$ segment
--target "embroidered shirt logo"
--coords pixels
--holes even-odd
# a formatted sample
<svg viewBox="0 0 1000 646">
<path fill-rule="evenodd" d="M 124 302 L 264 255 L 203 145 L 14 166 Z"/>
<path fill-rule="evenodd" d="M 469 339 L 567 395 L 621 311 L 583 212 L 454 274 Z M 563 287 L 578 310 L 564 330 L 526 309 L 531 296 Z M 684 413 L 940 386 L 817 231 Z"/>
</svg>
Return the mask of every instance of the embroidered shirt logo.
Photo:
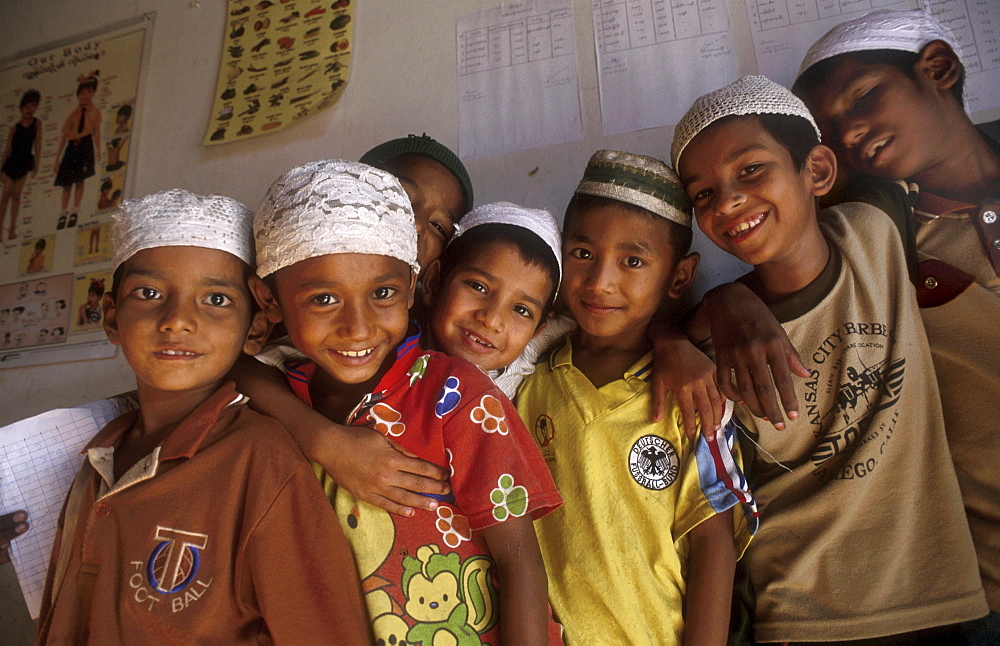
<svg viewBox="0 0 1000 646">
<path fill-rule="evenodd" d="M 676 480 L 679 470 L 679 459 L 674 447 L 664 438 L 654 435 L 646 435 L 639 438 L 632 446 L 629 456 L 629 469 L 632 476 L 639 485 L 651 490 L 662 490 L 667 488 Z"/>
<path fill-rule="evenodd" d="M 194 580 L 200 565 L 200 551 L 207 547 L 208 535 L 158 526 L 155 537 L 160 542 L 154 549 L 147 562 L 147 575 L 150 583 L 155 590 L 163 594 L 175 593 L 184 589 Z"/>
</svg>

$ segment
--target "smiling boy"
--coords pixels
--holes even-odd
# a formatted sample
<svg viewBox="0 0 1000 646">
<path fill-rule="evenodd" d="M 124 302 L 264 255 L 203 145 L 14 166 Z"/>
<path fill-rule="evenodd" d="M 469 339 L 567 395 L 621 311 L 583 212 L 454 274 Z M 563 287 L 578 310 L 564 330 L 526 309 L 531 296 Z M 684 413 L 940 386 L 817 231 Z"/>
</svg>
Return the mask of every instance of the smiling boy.
<svg viewBox="0 0 1000 646">
<path fill-rule="evenodd" d="M 37 644 L 92 643 L 303 643 L 314 640 L 361 645 L 369 640 L 359 589 L 350 575 L 355 565 L 336 519 L 306 462 L 280 424 L 253 412 L 225 376 L 241 353 L 258 351 L 269 328 L 262 314 L 255 311 L 247 283 L 253 260 L 250 211 L 232 199 L 171 190 L 126 202 L 114 216 L 114 287 L 105 297 L 104 326 L 110 341 L 120 347 L 136 378 L 139 410 L 111 421 L 85 448 L 86 459 L 68 495 L 59 522 L 43 598 Z"/>
<path fill-rule="evenodd" d="M 272 322 L 284 321 L 294 344 L 309 360 L 285 365 L 291 387 L 302 400 L 333 421 L 371 426 L 395 441 L 407 452 L 450 471 L 451 495 L 441 497 L 435 510 L 419 510 L 410 517 L 394 516 L 361 501 L 320 474 L 356 555 L 376 638 L 384 643 L 426 643 L 441 640 L 521 644 L 560 643 L 559 628 L 548 618 L 545 574 L 531 522 L 562 503 L 545 466 L 513 407 L 483 372 L 466 361 L 419 349 L 419 333 L 408 324 L 418 271 L 417 236 L 409 200 L 394 176 L 364 164 L 329 159 L 286 171 L 269 189 L 254 219 L 260 276 L 251 282 L 258 301 Z"/>
<path fill-rule="evenodd" d="M 746 553 L 747 570 L 757 598 L 755 629 L 757 641 L 887 644 L 950 644 L 963 638 L 957 623 L 984 615 L 987 609 L 946 441 L 932 364 L 898 236 L 889 217 L 866 204 L 847 204 L 817 213 L 816 199 L 829 191 L 837 175 L 834 151 L 819 143 L 819 131 L 804 104 L 784 88 L 763 77 L 746 77 L 697 100 L 677 127 L 671 152 L 701 229 L 716 245 L 755 267 L 742 281 L 768 305 L 802 356 L 811 376 L 796 385 L 796 396 L 807 405 L 783 432 L 741 410 L 740 414 L 760 448 L 753 463 L 754 491 L 761 507 L 761 530 Z"/>
<path fill-rule="evenodd" d="M 698 254 L 688 254 L 691 237 L 689 204 L 673 172 L 660 160 L 622 152 L 600 151 L 591 158 L 564 220 L 562 295 L 580 328 L 521 385 L 517 409 L 534 428 L 535 436 L 566 502 L 563 507 L 535 524 L 550 579 L 550 596 L 557 619 L 565 625 L 567 644 L 725 644 L 734 567 L 756 524 L 751 513 L 734 519 L 733 506 L 753 503 L 731 452 L 734 428 L 730 423 L 712 440 L 686 438 L 674 400 L 668 400 L 666 422 L 647 422 L 651 393 L 652 345 L 646 333 L 650 322 L 666 298 L 678 298 L 690 283 L 698 263 Z"/>
<path fill-rule="evenodd" d="M 902 238 L 915 249 L 917 293 L 939 384 L 946 429 L 992 615 L 992 642 L 1000 639 L 1000 476 L 995 460 L 1000 453 L 1000 420 L 995 413 L 995 399 L 1000 390 L 1000 337 L 997 333 L 1000 305 L 1000 144 L 975 128 L 962 105 L 965 70 L 952 34 L 924 11 L 879 11 L 837 26 L 809 49 L 794 88 L 816 114 L 819 127 L 842 163 L 861 175 L 849 189 L 860 198 L 899 204 Z"/>
</svg>

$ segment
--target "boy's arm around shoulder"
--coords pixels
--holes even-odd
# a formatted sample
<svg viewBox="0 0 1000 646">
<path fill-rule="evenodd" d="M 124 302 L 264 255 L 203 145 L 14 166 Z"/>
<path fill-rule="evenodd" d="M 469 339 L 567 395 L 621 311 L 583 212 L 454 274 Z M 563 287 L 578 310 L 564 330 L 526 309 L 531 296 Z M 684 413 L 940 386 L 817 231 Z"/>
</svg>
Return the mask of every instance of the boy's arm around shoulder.
<svg viewBox="0 0 1000 646">
<path fill-rule="evenodd" d="M 689 538 L 687 584 L 684 613 L 684 644 L 692 646 L 724 645 L 727 641 L 736 555 L 733 534 L 732 507 L 705 520 L 690 531 Z"/>
<path fill-rule="evenodd" d="M 371 644 L 370 625 L 361 591 L 359 577 L 353 555 L 334 512 L 311 468 L 277 424 L 271 421 L 274 440 L 268 460 L 279 461 L 278 472 L 283 473 L 283 479 L 275 483 L 276 491 L 262 498 L 262 513 L 244 540 L 245 548 L 237 561 L 236 590 L 240 602 L 258 608 L 275 644 L 329 643 L 344 644 Z M 265 479 L 246 475 L 259 488 Z M 267 467 L 270 472 L 276 465 Z"/>
<path fill-rule="evenodd" d="M 420 493 L 445 494 L 448 490 L 444 469 L 407 454 L 396 444 L 379 433 L 366 427 L 345 426 L 331 421 L 302 402 L 289 389 L 282 373 L 248 356 L 242 356 L 230 375 L 236 380 L 239 390 L 249 396 L 251 407 L 282 422 L 306 455 L 323 466 L 337 484 L 345 488 L 359 499 L 396 514 L 410 516 L 415 508 L 434 509 L 436 500 Z"/>
</svg>

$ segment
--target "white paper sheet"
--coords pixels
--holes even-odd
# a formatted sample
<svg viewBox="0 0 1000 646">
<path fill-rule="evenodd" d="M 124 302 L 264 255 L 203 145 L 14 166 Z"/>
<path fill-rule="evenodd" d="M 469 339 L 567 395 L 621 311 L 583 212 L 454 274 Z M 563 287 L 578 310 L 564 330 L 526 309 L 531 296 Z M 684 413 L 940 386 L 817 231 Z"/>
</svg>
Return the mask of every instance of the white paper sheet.
<svg viewBox="0 0 1000 646">
<path fill-rule="evenodd" d="M 79 454 L 88 441 L 109 421 L 135 407 L 137 402 L 130 397 L 116 397 L 68 409 L 58 409 L 0 428 L 0 511 L 6 513 L 20 509 L 28 511 L 30 530 L 11 543 L 10 553 L 20 586 L 32 618 L 38 618 L 46 571 L 50 557 L 59 514 L 65 497 L 83 459 Z"/>
<path fill-rule="evenodd" d="M 965 95 L 969 112 L 975 112 L 1000 107 L 1000 3 L 995 0 L 746 0 L 752 35 L 760 73 L 787 86 L 792 84 L 801 62 L 809 46 L 835 25 L 861 16 L 876 9 L 927 9 L 951 30 L 961 47 L 967 74 Z"/>
<path fill-rule="evenodd" d="M 459 155 L 464 158 L 483 157 L 583 139 L 576 61 L 575 36 L 571 0 L 528 0 L 520 2 L 511 2 L 457 16 L 457 31 L 459 116 Z"/>
<path fill-rule="evenodd" d="M 739 73 L 731 35 L 726 0 L 591 0 L 597 55 L 603 130 L 606 136 L 648 128 L 676 124 L 697 97 L 735 80 Z"/>
</svg>

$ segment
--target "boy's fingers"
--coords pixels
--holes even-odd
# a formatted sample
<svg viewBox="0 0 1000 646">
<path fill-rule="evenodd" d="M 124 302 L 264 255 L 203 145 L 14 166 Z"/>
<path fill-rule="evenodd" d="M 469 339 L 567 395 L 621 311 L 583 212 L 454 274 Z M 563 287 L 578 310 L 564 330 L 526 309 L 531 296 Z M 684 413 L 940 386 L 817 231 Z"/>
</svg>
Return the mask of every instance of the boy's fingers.
<svg viewBox="0 0 1000 646">
<path fill-rule="evenodd" d="M 665 413 L 665 402 L 667 394 L 669 391 L 661 382 L 654 377 L 652 388 L 651 411 L 651 421 L 655 423 L 660 421 L 663 417 Z"/>
<path fill-rule="evenodd" d="M 754 381 L 750 369 L 743 364 L 739 364 L 734 368 L 736 385 L 736 389 L 739 395 L 738 400 L 743 402 L 754 416 L 761 417 L 765 414 L 757 399 Z"/>
<path fill-rule="evenodd" d="M 716 382 L 720 390 L 724 396 L 733 401 L 742 403 L 742 398 L 735 386 L 733 380 L 733 370 L 731 366 L 728 362 L 719 362 L 717 369 Z"/>
<path fill-rule="evenodd" d="M 690 395 L 677 397 L 677 403 L 680 410 L 683 425 L 686 436 L 692 440 L 696 437 L 698 428 L 696 415 L 694 401 Z"/>
<path fill-rule="evenodd" d="M 781 400 L 781 404 L 787 414 L 789 419 L 793 420 L 798 417 L 798 402 L 795 394 L 794 383 L 788 365 L 779 361 L 771 363 L 771 369 L 775 387 Z"/>
<path fill-rule="evenodd" d="M 714 437 L 716 429 L 715 411 L 707 392 L 705 388 L 699 388 L 693 395 L 695 403 L 701 423 L 701 432 L 709 441 Z M 695 434 L 689 432 L 689 437 L 694 438 Z"/>
<path fill-rule="evenodd" d="M 365 501 L 392 514 L 405 517 L 409 517 L 416 513 L 414 509 L 396 503 L 382 496 L 375 496 L 365 499 Z"/>
<path fill-rule="evenodd" d="M 400 454 L 391 464 L 396 471 L 415 475 L 444 484 L 444 489 L 440 491 L 427 489 L 426 493 L 446 493 L 449 489 L 446 484 L 449 474 L 444 468 L 422 459 L 394 442 L 387 440 L 392 447 Z"/>
<path fill-rule="evenodd" d="M 750 371 L 753 379 L 753 390 L 758 405 L 763 411 L 763 417 L 769 421 L 775 428 L 780 430 L 784 428 L 784 420 L 781 407 L 778 401 L 778 396 L 775 390 L 770 369 L 766 364 L 758 364 Z"/>
</svg>

